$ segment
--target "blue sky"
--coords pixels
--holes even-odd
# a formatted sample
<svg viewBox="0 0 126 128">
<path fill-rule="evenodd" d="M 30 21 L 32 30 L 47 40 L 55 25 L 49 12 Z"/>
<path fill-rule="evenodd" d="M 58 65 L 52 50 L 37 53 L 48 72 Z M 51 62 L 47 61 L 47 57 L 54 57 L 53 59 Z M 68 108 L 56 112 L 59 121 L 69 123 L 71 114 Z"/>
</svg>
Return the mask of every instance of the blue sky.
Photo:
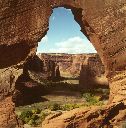
<svg viewBox="0 0 126 128">
<path fill-rule="evenodd" d="M 54 9 L 49 21 L 49 29 L 46 36 L 42 38 L 43 39 L 39 42 L 37 50 L 37 53 L 67 53 L 71 54 L 88 53 L 96 53 L 96 51 L 92 44 L 88 40 L 80 30 L 81 29 L 79 25 L 74 19 L 74 17 L 70 9 L 66 9 L 62 7 L 60 7 Z"/>
</svg>

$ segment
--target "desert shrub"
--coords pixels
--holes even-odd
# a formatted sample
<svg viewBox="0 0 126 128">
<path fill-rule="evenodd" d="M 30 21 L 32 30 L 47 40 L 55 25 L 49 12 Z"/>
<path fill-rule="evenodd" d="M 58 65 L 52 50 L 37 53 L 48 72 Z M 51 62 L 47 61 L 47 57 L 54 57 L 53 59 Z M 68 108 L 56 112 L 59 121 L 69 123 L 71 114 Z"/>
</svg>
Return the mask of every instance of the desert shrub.
<svg viewBox="0 0 126 128">
<path fill-rule="evenodd" d="M 41 114 L 41 110 L 39 109 L 33 109 L 35 110 L 27 111 L 23 111 L 19 117 L 19 119 L 20 119 L 26 124 L 28 124 L 32 126 L 36 126 L 40 124 L 41 124 L 42 120 L 42 119 L 46 119 L 43 117 L 45 117 L 44 113 L 42 116 Z"/>
<path fill-rule="evenodd" d="M 35 120 L 34 119 L 30 119 L 28 123 L 26 123 L 32 126 L 36 126 L 37 125 Z"/>
<path fill-rule="evenodd" d="M 61 106 L 57 103 L 55 103 L 50 107 L 51 111 L 54 111 L 61 110 Z"/>
<path fill-rule="evenodd" d="M 96 104 L 99 106 L 105 105 L 104 104 L 104 102 L 102 101 L 100 101 Z"/>
<path fill-rule="evenodd" d="M 38 115 L 34 114 L 31 116 L 29 123 L 28 121 L 28 124 L 34 126 L 38 125 L 37 120 L 39 120 L 40 117 Z"/>
<path fill-rule="evenodd" d="M 41 112 L 41 110 L 39 109 L 33 109 L 32 112 L 34 114 L 40 114 Z"/>
<path fill-rule="evenodd" d="M 47 115 L 48 117 L 48 113 L 42 112 L 41 110 L 41 113 L 39 115 L 35 114 L 33 114 L 29 122 L 27 123 L 32 126 L 37 126 L 41 124 L 43 120 L 44 121 L 46 117 Z"/>
<path fill-rule="evenodd" d="M 42 111 L 41 110 L 40 118 L 41 116 L 41 121 L 44 121 L 45 119 L 49 114 L 50 113 L 46 113 Z"/>
<path fill-rule="evenodd" d="M 23 111 L 19 117 L 24 123 L 28 123 L 29 122 L 31 117 L 33 114 L 31 111 Z"/>
<path fill-rule="evenodd" d="M 62 110 L 67 111 L 75 109 L 75 108 L 79 108 L 81 106 L 77 104 L 66 104 L 62 106 Z"/>
<path fill-rule="evenodd" d="M 35 114 L 34 113 L 31 117 L 31 119 L 35 120 L 39 119 L 39 116 Z"/>
<path fill-rule="evenodd" d="M 84 93 L 83 96 L 87 103 L 88 101 L 89 105 L 94 105 L 98 103 L 99 101 L 93 94 L 89 93 Z"/>
</svg>

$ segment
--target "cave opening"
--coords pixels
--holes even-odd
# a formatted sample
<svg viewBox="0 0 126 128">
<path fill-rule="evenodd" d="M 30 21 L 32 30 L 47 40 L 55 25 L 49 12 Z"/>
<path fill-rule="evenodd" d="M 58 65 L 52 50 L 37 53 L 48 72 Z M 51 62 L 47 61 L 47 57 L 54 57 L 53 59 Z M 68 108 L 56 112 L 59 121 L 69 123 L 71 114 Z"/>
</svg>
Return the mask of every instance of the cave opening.
<svg viewBox="0 0 126 128">
<path fill-rule="evenodd" d="M 37 50 L 37 54 L 42 53 L 59 53 L 74 54 L 91 53 L 97 53 L 97 52 L 92 44 L 89 40 L 87 35 L 86 34 L 85 32 L 84 35 L 81 31 L 82 28 L 80 26 L 76 21 L 71 9 L 67 9 L 63 7 L 58 7 L 53 9 L 53 13 L 51 15 L 49 19 L 49 29 L 46 34 L 41 40 L 38 44 Z"/>
<path fill-rule="evenodd" d="M 80 26 L 81 22 L 80 17 L 82 18 L 81 15 L 82 11 L 81 9 L 75 10 L 74 8 L 68 9 L 69 7 L 58 7 L 54 8 L 49 20 L 49 30 L 48 30 L 46 35 L 42 38 L 40 42 L 38 43 L 37 54 L 40 59 L 53 61 L 58 67 L 59 72 L 57 77 L 64 80 L 65 79 L 69 79 L 66 83 L 72 79 L 72 83 L 74 81 L 78 86 L 79 89 L 85 90 L 87 91 L 92 90 L 95 88 L 99 88 L 108 89 L 108 81 L 105 75 L 105 68 L 96 50 L 90 41 L 89 38 L 88 34 L 85 32 L 85 28 Z M 107 92 L 108 96 L 109 92 Z M 81 14 L 77 15 L 79 13 Z M 76 81 L 79 80 L 79 82 Z"/>
<path fill-rule="evenodd" d="M 46 34 L 41 40 L 38 44 L 36 55 L 33 57 L 28 59 L 24 66 L 23 70 L 23 74 L 19 77 L 16 83 L 16 90 L 15 94 L 13 98 L 17 106 L 16 111 L 20 111 L 27 110 L 34 110 L 38 109 L 43 111 L 47 109 L 54 111 L 59 110 L 66 111 L 83 106 L 98 105 L 106 104 L 108 99 L 109 92 L 108 85 L 108 81 L 105 75 L 105 69 L 100 58 L 91 42 L 90 42 L 86 33 L 83 34 L 81 31 L 84 31 L 76 21 L 74 15 L 74 10 L 64 8 L 64 7 L 53 8 L 53 12 L 50 17 L 49 24 L 49 29 Z"/>
<path fill-rule="evenodd" d="M 51 76 L 55 76 L 51 71 L 55 69 L 55 65 L 52 61 L 43 63 L 42 61 L 36 63 L 40 58 L 36 58 L 34 57 L 38 43 L 42 37 L 44 37 L 47 31 L 49 26 L 48 22 L 52 12 L 52 9 L 58 7 L 64 7 L 68 9 L 71 9 L 75 19 L 80 26 L 81 30 L 92 43 L 96 49 L 102 60 L 104 64 L 106 72 L 109 82 L 110 91 L 109 104 L 101 107 L 96 107 L 92 106 L 87 108 L 86 110 L 82 108 L 77 111 L 75 110 L 64 113 L 62 110 L 58 113 L 54 114 L 49 120 L 49 118 L 43 122 L 42 128 L 67 127 L 73 128 L 74 127 L 85 127 L 85 125 L 88 127 L 118 127 L 118 123 L 123 123 L 122 127 L 125 126 L 126 108 L 125 99 L 126 93 L 125 89 L 126 83 L 126 57 L 123 56 L 126 54 L 125 37 L 126 30 L 125 27 L 125 0 L 116 0 L 118 1 L 110 0 L 101 1 L 99 0 L 94 1 L 92 0 L 47 0 L 22 0 L 14 1 L 16 0 L 7 1 L 1 0 L 0 26 L 1 24 L 0 31 L 0 73 L 1 71 L 0 80 L 0 127 L 5 128 L 16 127 L 17 122 L 15 112 L 14 114 L 15 106 L 12 100 L 12 96 L 15 88 L 15 81 L 16 83 L 16 89 L 20 91 L 21 88 L 17 87 L 24 85 L 28 87 L 34 91 L 28 92 L 34 97 L 38 97 L 37 92 L 39 92 L 36 88 L 40 82 L 40 86 L 45 88 L 39 89 L 39 90 L 43 90 L 42 94 L 45 92 L 44 89 L 48 88 L 46 83 L 51 80 Z M 38 107 L 33 107 L 33 103 L 28 103 L 28 106 L 24 106 L 28 111 L 29 109 L 28 113 L 24 113 L 21 117 L 27 117 L 23 121 L 29 124 L 36 125 L 38 121 L 36 118 L 40 117 L 40 111 L 35 109 Z M 83 99 L 83 103 L 86 104 L 85 98 L 89 98 L 86 100 L 89 102 L 93 100 L 93 104 L 96 103 L 90 92 L 90 95 L 87 91 Z M 81 76 L 80 84 L 84 78 L 86 71 L 90 72 L 89 68 L 85 65 L 81 65 L 81 69 L 85 70 L 84 71 L 84 75 L 82 71 Z M 65 107 L 56 102 L 57 104 L 50 105 L 56 109 L 61 109 Z M 95 62 L 95 58 L 91 58 L 88 63 L 91 67 L 95 67 L 92 62 Z M 73 106 L 70 103 L 66 105 L 70 110 L 77 106 Z M 86 81 L 84 82 L 85 86 L 90 80 L 86 74 Z M 40 109 L 44 112 L 47 107 L 42 110 L 42 104 L 38 104 Z M 46 75 L 40 72 L 47 71 L 50 69 L 50 72 Z M 60 76 L 62 74 L 58 70 L 58 66 L 56 74 Z M 28 96 L 22 98 L 25 99 L 32 99 Z M 48 62 L 49 68 L 44 67 Z M 44 117 L 46 113 L 41 113 Z M 100 76 L 99 72 L 97 77 L 101 77 Z M 28 117 L 24 116 L 29 113 Z M 48 84 L 52 86 L 52 82 Z M 33 102 L 35 106 L 37 102 Z M 32 62 L 35 60 L 34 65 Z M 41 79 L 35 79 L 39 77 Z M 57 80 L 53 81 L 57 83 Z M 29 90 L 28 88 L 23 89 Z M 59 33 L 56 35 L 59 36 Z M 52 88 L 49 90 L 52 91 Z M 47 82 L 47 78 L 49 79 Z M 97 79 L 93 79 L 94 81 Z M 31 109 L 33 110 L 31 113 Z M 35 91 L 36 93 L 34 96 Z"/>
</svg>

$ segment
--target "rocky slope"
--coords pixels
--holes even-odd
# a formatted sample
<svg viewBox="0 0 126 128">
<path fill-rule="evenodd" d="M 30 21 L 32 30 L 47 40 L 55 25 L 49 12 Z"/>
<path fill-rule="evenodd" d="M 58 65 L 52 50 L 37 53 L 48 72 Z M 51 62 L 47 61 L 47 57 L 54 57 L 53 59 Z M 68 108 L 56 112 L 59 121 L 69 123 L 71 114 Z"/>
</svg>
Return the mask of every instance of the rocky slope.
<svg viewBox="0 0 126 128">
<path fill-rule="evenodd" d="M 125 105 L 121 102 L 117 104 L 113 104 L 106 106 L 98 107 L 94 106 L 90 107 L 84 107 L 75 109 L 68 112 L 56 114 L 49 116 L 48 116 L 42 124 L 42 128 L 120 128 L 124 127 L 126 123 L 125 122 L 120 122 L 121 120 L 125 120 L 126 116 L 125 114 L 126 110 L 126 105 Z"/>
<path fill-rule="evenodd" d="M 43 36 L 44 37 L 48 29 L 49 23 L 49 18 L 52 12 L 52 9 L 56 7 L 63 7 L 71 9 L 74 15 L 75 20 L 80 24 L 81 30 L 91 41 L 99 54 L 102 61 L 105 66 L 106 73 L 109 80 L 110 90 L 110 103 L 115 102 L 118 104 L 119 101 L 125 103 L 126 93 L 125 95 L 126 85 L 126 34 L 126 0 L 64 0 L 40 0 L 1 0 L 0 3 L 0 128 L 10 128 L 16 124 L 14 112 L 14 106 L 12 102 L 12 95 L 14 91 L 15 83 L 18 78 L 22 73 L 23 65 L 27 58 L 31 56 L 35 55 L 37 44 Z M 8 108 L 7 106 L 8 102 L 9 104 Z"/>
</svg>

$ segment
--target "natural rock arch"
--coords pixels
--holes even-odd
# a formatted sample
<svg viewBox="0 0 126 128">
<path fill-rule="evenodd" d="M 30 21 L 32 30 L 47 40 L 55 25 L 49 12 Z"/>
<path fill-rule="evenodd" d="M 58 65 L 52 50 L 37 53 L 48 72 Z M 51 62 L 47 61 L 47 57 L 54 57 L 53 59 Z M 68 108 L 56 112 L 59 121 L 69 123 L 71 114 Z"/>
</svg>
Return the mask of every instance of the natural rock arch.
<svg viewBox="0 0 126 128">
<path fill-rule="evenodd" d="M 15 121 L 14 107 L 11 96 L 14 90 L 15 82 L 20 75 L 22 74 L 23 64 L 28 57 L 34 55 L 36 51 L 37 44 L 43 36 L 44 37 L 48 29 L 48 22 L 53 8 L 58 7 L 63 7 L 70 8 L 75 16 L 75 20 L 80 24 L 83 33 L 87 35 L 87 36 L 93 44 L 100 56 L 105 66 L 108 79 L 109 79 L 110 89 L 110 103 L 125 100 L 126 73 L 126 39 L 125 35 L 126 31 L 126 19 L 125 21 L 126 13 L 126 4 L 125 0 L 90 0 L 42 0 L 19 0 L 17 1 L 13 0 L 9 1 L 2 0 L 0 3 L 0 93 L 0 127 L 6 127 L 8 128 L 15 124 L 16 120 Z"/>
</svg>

